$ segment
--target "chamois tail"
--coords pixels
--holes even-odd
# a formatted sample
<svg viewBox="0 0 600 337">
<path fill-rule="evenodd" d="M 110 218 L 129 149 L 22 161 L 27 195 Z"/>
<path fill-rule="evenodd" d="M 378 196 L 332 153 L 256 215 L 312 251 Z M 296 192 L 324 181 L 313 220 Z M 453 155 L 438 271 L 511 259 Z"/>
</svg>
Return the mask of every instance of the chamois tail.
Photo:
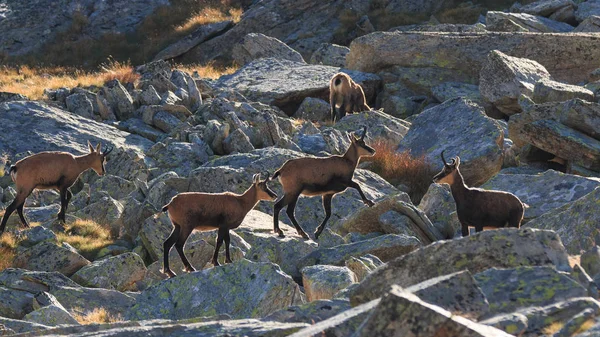
<svg viewBox="0 0 600 337">
<path fill-rule="evenodd" d="M 165 205 L 162 209 L 162 212 L 167 212 L 168 210 L 168 208 L 169 204 Z"/>
<path fill-rule="evenodd" d="M 17 167 L 15 166 L 11 166 L 9 170 L 9 173 L 13 182 L 16 182 L 17 174 Z"/>
<path fill-rule="evenodd" d="M 277 176 L 278 178 L 280 174 L 280 170 L 279 170 L 275 172 L 271 178 L 271 180 L 273 180 L 277 178 Z"/>
</svg>

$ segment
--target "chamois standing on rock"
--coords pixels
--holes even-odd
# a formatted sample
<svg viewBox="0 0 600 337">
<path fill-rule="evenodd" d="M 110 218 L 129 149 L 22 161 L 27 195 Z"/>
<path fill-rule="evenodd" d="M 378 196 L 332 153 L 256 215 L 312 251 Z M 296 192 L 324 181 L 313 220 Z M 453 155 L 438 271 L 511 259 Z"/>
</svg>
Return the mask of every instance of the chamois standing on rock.
<svg viewBox="0 0 600 337">
<path fill-rule="evenodd" d="M 450 185 L 452 194 L 456 204 L 458 218 L 461 224 L 462 236 L 464 237 L 469 235 L 469 227 L 475 227 L 476 232 L 480 232 L 484 229 L 501 228 L 506 226 L 519 228 L 523 217 L 524 209 L 528 206 L 521 202 L 519 198 L 513 194 L 508 192 L 467 187 L 459 170 L 460 160 L 458 156 L 452 159 L 448 164 L 444 158 L 444 151 L 442 151 L 441 156 L 444 166 L 441 172 L 434 176 L 433 181 L 440 184 L 444 183 Z"/>
<path fill-rule="evenodd" d="M 0 235 L 4 230 L 9 217 L 16 209 L 21 221 L 25 227 L 29 225 L 23 214 L 23 209 L 26 199 L 34 189 L 54 189 L 60 191 L 61 209 L 58 215 L 58 219 L 64 222 L 68 204 L 72 197 L 72 193 L 69 189 L 76 181 L 81 173 L 91 168 L 100 176 L 104 175 L 105 169 L 106 156 L 111 152 L 112 148 L 104 152 L 101 151 L 101 144 L 97 143 L 95 150 L 88 140 L 89 153 L 81 156 L 75 156 L 66 152 L 43 152 L 29 156 L 16 162 L 9 170 L 12 179 L 15 183 L 17 194 L 14 200 L 7 208 L 0 224 Z"/>
<path fill-rule="evenodd" d="M 274 232 L 281 237 L 285 237 L 279 226 L 278 216 L 282 208 L 287 206 L 286 212 L 300 236 L 306 239 L 310 238 L 299 225 L 294 215 L 296 204 L 300 195 L 313 196 L 322 196 L 322 201 L 326 216 L 314 234 L 316 240 L 322 232 L 331 214 L 331 203 L 334 195 L 344 191 L 349 187 L 355 188 L 359 193 L 364 203 L 369 207 L 373 206 L 373 202 L 367 199 L 358 183 L 352 179 L 355 170 L 360 158 L 364 156 L 371 156 L 375 155 L 375 150 L 366 144 L 364 140 L 367 128 L 364 127 L 362 136 L 358 138 L 349 134 L 350 146 L 343 156 L 335 155 L 324 158 L 306 157 L 289 160 L 273 175 L 273 179 L 279 177 L 284 193 L 274 206 Z"/>
<path fill-rule="evenodd" d="M 187 272 L 194 272 L 194 268 L 187 259 L 184 253 L 184 245 L 193 230 L 208 231 L 218 229 L 217 240 L 212 260 L 213 266 L 219 266 L 218 259 L 218 253 L 223 241 L 225 242 L 226 256 L 226 263 L 231 263 L 230 252 L 230 237 L 229 230 L 239 227 L 247 214 L 261 200 L 275 200 L 278 196 L 266 186 L 269 179 L 268 174 L 266 180 L 260 180 L 260 174 L 254 174 L 252 186 L 241 195 L 228 192 L 222 193 L 201 193 L 195 192 L 181 193 L 173 197 L 169 203 L 162 208 L 163 213 L 167 211 L 173 226 L 173 231 L 164 243 L 164 267 L 163 272 L 170 277 L 176 276 L 169 267 L 169 252 L 174 244 Z"/>
<path fill-rule="evenodd" d="M 330 81 L 330 94 L 331 120 L 334 122 L 339 120 L 347 114 L 350 114 L 354 112 L 367 111 L 371 108 L 366 104 L 366 100 L 364 92 L 360 85 L 354 82 L 351 77 L 344 73 L 336 73 Z"/>
</svg>

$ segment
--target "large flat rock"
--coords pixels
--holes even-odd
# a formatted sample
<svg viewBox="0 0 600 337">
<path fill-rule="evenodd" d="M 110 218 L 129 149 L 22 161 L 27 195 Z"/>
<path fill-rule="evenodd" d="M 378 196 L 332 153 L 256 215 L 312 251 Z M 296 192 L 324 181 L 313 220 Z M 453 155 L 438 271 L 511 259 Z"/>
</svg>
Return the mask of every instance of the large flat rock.
<svg viewBox="0 0 600 337">
<path fill-rule="evenodd" d="M 479 77 L 479 73 L 488 53 L 493 50 L 498 50 L 509 55 L 534 60 L 543 65 L 555 79 L 570 83 L 575 83 L 587 79 L 589 73 L 598 67 L 597 61 L 600 56 L 600 37 L 596 34 L 574 33 L 502 33 L 498 32 L 478 33 L 393 32 L 376 32 L 357 38 L 351 43 L 347 61 L 348 68 L 368 72 L 376 72 L 392 66 L 441 69 L 463 74 L 476 83 Z"/>
</svg>

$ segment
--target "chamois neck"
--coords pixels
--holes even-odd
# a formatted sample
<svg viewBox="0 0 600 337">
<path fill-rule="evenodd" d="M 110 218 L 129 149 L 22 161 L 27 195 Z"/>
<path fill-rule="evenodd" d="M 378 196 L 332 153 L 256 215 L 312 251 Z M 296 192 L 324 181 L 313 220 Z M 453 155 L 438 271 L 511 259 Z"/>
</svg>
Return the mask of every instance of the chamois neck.
<svg viewBox="0 0 600 337">
<path fill-rule="evenodd" d="M 450 185 L 452 194 L 456 202 L 457 199 L 461 199 L 464 195 L 469 189 L 465 184 L 461 173 L 457 170 L 455 175 L 453 184 Z"/>
<path fill-rule="evenodd" d="M 240 197 L 240 199 L 246 210 L 249 211 L 254 208 L 255 205 L 259 202 L 257 190 L 255 185 L 254 184 L 244 192 Z"/>
<path fill-rule="evenodd" d="M 79 171 L 82 172 L 90 168 L 92 168 L 93 158 L 91 153 L 88 154 L 80 156 L 75 156 L 75 160 L 76 160 Z"/>
<path fill-rule="evenodd" d="M 356 167 L 360 158 L 358 154 L 358 149 L 352 143 L 345 153 L 343 157 L 353 163 L 353 166 Z"/>
</svg>

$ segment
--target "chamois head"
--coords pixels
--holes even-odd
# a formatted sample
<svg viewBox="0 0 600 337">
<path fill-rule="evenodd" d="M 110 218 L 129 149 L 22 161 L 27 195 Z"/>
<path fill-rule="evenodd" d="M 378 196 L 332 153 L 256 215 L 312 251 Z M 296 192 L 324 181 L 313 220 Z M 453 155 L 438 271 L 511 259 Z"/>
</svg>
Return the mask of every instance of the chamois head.
<svg viewBox="0 0 600 337">
<path fill-rule="evenodd" d="M 444 151 L 442 151 L 441 156 L 442 160 L 444 164 L 442 171 L 433 177 L 433 182 L 441 184 L 443 183 L 451 185 L 454 183 L 456 175 L 459 174 L 458 171 L 460 163 L 460 159 L 457 155 L 455 158 L 452 158 L 450 163 L 447 163 L 444 157 Z"/>
<path fill-rule="evenodd" d="M 368 156 L 370 156 L 369 157 L 374 155 L 376 151 L 365 143 L 364 138 L 366 134 L 367 128 L 368 127 L 364 126 L 362 136 L 359 138 L 354 135 L 348 135 L 349 139 L 351 142 L 351 147 L 355 147 L 358 155 L 359 157 Z"/>
<path fill-rule="evenodd" d="M 90 152 L 88 155 L 91 159 L 91 167 L 97 174 L 101 176 L 105 174 L 105 164 L 107 155 L 114 149 L 112 148 L 108 149 L 103 152 L 101 150 L 101 143 L 97 144 L 95 149 L 88 140 L 88 147 Z"/>
<path fill-rule="evenodd" d="M 265 180 L 260 180 L 260 174 L 255 174 L 253 177 L 253 186 L 255 186 L 257 190 L 257 194 L 258 200 L 274 200 L 278 197 L 277 196 L 266 184 L 270 181 L 270 177 L 268 173 L 267 172 Z"/>
</svg>

